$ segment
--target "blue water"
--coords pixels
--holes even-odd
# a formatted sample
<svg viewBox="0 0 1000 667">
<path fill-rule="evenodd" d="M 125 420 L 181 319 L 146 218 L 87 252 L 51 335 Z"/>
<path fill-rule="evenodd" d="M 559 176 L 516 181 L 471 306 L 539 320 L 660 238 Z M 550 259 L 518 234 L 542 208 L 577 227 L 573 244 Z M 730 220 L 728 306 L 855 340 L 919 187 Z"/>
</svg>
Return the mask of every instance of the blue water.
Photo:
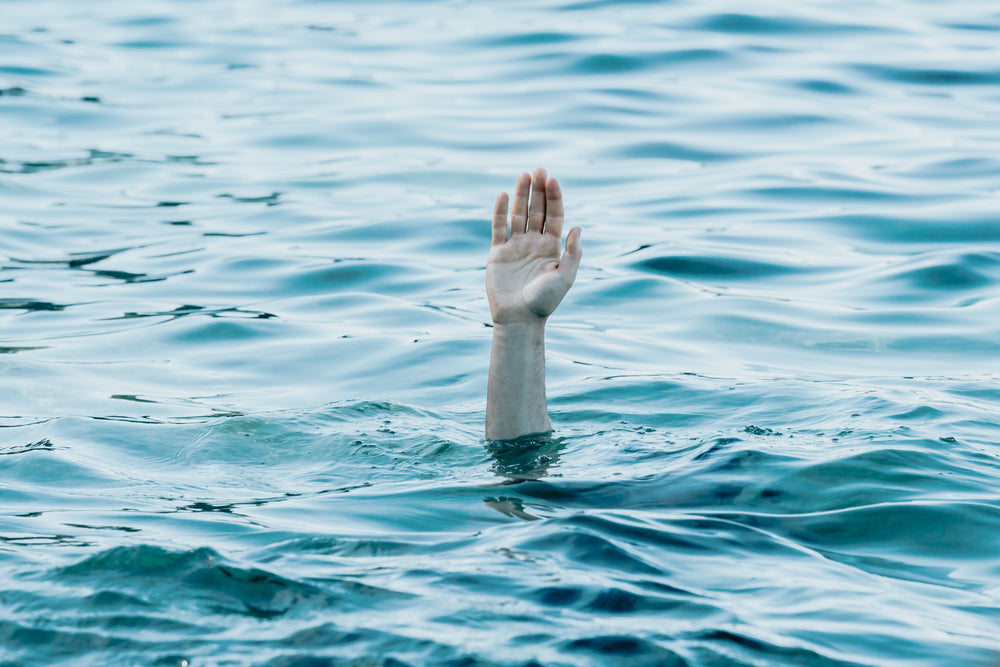
<svg viewBox="0 0 1000 667">
<path fill-rule="evenodd" d="M 986 2 L 615 2 L 608 0 L 353 2 L 3 0 L 0 36 L 0 665 L 314 666 L 331 665 L 989 666 L 1000 661 L 1000 10 Z M 570 225 L 583 226 L 584 261 L 576 284 L 548 326 L 549 399 L 557 437 L 536 446 L 502 446 L 482 440 L 490 327 L 483 285 L 492 201 L 518 174 L 541 164 L 562 182 Z"/>
</svg>

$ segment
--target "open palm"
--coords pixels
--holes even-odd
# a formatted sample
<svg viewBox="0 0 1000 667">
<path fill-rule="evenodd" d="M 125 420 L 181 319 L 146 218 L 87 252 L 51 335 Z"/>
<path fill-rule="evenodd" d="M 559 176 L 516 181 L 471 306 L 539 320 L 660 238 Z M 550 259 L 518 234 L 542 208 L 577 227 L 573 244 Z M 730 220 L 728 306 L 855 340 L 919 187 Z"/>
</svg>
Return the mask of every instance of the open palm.
<svg viewBox="0 0 1000 667">
<path fill-rule="evenodd" d="M 492 244 L 487 263 L 487 290 L 493 322 L 497 324 L 526 323 L 544 321 L 555 309 L 573 284 L 582 254 L 579 228 L 573 228 L 567 236 L 565 252 L 560 256 L 560 243 L 563 224 L 563 205 L 560 187 L 556 179 L 548 179 L 545 170 L 537 169 L 532 177 L 522 173 L 517 182 L 508 226 L 508 195 L 502 192 L 497 198 L 492 223 Z"/>
</svg>

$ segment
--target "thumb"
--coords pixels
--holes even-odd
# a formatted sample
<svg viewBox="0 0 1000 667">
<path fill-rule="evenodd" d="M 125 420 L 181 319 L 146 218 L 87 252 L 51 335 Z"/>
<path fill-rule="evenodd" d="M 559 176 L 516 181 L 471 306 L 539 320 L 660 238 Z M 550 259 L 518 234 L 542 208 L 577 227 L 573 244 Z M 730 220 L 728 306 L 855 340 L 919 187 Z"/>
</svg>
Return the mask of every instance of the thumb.
<svg viewBox="0 0 1000 667">
<path fill-rule="evenodd" d="M 580 241 L 580 237 L 582 231 L 580 227 L 574 227 L 567 235 L 565 251 L 562 256 L 559 263 L 558 270 L 562 276 L 567 286 L 573 285 L 576 275 L 582 256 L 582 247 Z"/>
</svg>

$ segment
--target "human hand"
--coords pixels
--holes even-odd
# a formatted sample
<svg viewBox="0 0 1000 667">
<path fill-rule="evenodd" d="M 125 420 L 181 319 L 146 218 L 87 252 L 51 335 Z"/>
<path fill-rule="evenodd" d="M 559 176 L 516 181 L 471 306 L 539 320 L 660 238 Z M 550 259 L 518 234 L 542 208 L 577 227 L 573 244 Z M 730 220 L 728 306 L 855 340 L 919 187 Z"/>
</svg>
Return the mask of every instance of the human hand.
<svg viewBox="0 0 1000 667">
<path fill-rule="evenodd" d="M 575 226 L 567 235 L 565 253 L 559 254 L 564 212 L 560 187 L 556 179 L 548 179 L 545 169 L 537 168 L 532 176 L 525 173 L 518 178 L 508 227 L 508 194 L 500 192 L 495 203 L 492 225 L 492 245 L 487 262 L 487 293 L 493 322 L 498 325 L 529 323 L 544 324 L 546 319 L 556 308 L 574 282 L 582 254 L 580 239 L 581 229 Z"/>
</svg>

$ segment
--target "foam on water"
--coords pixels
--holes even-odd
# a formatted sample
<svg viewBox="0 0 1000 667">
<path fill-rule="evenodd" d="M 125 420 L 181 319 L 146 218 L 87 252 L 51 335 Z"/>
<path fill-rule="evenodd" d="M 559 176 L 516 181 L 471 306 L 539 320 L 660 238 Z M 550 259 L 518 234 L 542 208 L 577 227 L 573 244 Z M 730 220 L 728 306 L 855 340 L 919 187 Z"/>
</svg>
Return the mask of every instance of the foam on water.
<svg viewBox="0 0 1000 667">
<path fill-rule="evenodd" d="M 7 0 L 0 36 L 0 658 L 4 665 L 512 665 L 994 665 L 999 662 L 1000 400 L 1000 224 L 998 220 L 998 14 L 979 2 L 767 2 L 748 10 L 725 2 L 339 2 Z M 549 397 L 557 437 L 544 443 L 486 444 L 481 433 L 490 331 L 483 284 L 492 197 L 537 164 L 560 178 L 572 221 L 584 228 L 585 259 L 576 285 L 549 325 Z"/>
</svg>

